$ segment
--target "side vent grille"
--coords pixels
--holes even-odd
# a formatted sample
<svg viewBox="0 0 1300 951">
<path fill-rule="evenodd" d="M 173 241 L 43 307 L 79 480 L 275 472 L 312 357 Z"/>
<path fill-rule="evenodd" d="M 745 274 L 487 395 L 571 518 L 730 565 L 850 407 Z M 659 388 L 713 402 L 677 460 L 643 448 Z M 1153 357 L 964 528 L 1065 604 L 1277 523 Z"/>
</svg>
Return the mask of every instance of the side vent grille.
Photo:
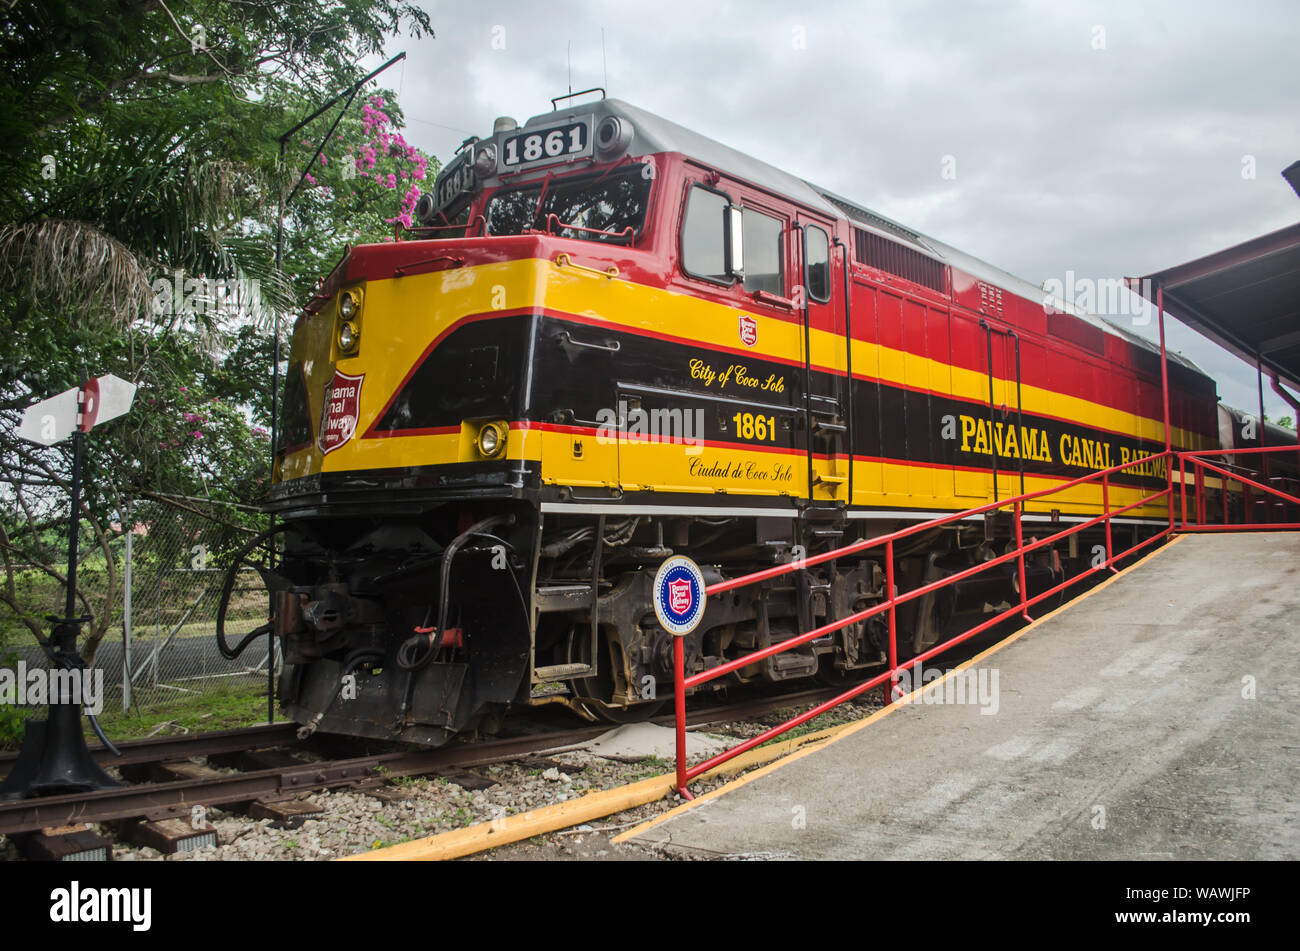
<svg viewBox="0 0 1300 951">
<path fill-rule="evenodd" d="M 943 263 L 874 233 L 854 228 L 855 255 L 858 262 L 893 274 L 941 293 L 946 291 Z"/>
</svg>

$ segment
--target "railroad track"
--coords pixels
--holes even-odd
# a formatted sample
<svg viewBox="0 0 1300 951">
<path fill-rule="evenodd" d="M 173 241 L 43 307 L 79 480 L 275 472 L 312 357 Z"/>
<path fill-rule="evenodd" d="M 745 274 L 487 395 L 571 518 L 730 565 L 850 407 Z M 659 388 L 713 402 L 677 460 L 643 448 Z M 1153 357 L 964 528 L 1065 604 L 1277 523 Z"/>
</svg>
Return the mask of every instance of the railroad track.
<svg viewBox="0 0 1300 951">
<path fill-rule="evenodd" d="M 114 757 L 102 748 L 92 748 L 92 754 L 101 765 L 122 768 L 133 776 L 166 777 L 161 781 L 144 781 L 109 790 L 0 802 L 0 835 L 20 836 L 93 823 L 133 822 L 147 826 L 155 842 L 181 846 L 201 826 L 191 826 L 195 807 L 261 806 L 263 814 L 276 815 L 276 807 L 314 791 L 344 787 L 379 788 L 393 779 L 433 774 L 450 774 L 473 767 L 507 762 L 578 746 L 613 728 L 608 724 L 482 740 L 433 749 L 404 749 L 331 758 L 328 752 L 314 763 L 294 757 L 296 751 L 321 755 L 320 745 L 297 741 L 297 724 L 287 723 L 179 737 L 154 738 L 119 744 L 123 757 Z M 689 715 L 689 725 L 696 728 L 755 717 L 779 709 L 816 703 L 835 695 L 835 688 L 819 688 L 700 708 Z M 192 757 L 206 757 L 219 764 L 246 766 L 225 772 L 192 763 Z M 0 774 L 7 773 L 17 754 L 0 754 Z M 652 718 L 652 722 L 672 724 L 670 715 Z"/>
</svg>

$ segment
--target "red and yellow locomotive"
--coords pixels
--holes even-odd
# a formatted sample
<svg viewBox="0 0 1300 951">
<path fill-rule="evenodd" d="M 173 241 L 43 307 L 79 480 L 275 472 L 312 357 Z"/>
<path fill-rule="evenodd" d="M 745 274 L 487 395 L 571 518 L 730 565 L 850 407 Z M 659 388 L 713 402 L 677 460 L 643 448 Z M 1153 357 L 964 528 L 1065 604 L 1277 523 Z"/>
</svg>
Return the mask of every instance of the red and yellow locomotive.
<svg viewBox="0 0 1300 951">
<path fill-rule="evenodd" d="M 402 241 L 351 248 L 295 324 L 270 507 L 286 524 L 273 614 L 286 657 L 280 701 L 295 719 L 327 731 L 438 743 L 507 708 L 558 701 L 609 720 L 645 715 L 671 690 L 671 637 L 656 622 L 649 591 L 656 567 L 672 553 L 692 556 L 712 581 L 818 552 L 899 526 L 1054 484 L 1164 450 L 1159 354 L 1147 341 L 1065 305 L 1048 306 L 1041 290 L 829 192 L 622 102 L 602 99 L 516 122 L 498 118 L 492 136 L 467 142 L 417 208 L 421 223 Z M 740 594 L 714 596 L 686 646 L 689 667 L 700 670 L 866 606 L 884 594 L 881 566 L 866 558 L 809 569 Z M 851 675 L 883 663 L 881 627 L 866 622 L 738 672 L 724 683 Z M 936 530 L 899 555 L 900 588 L 952 574 L 1000 551 L 1006 527 L 981 519 Z M 935 641 L 954 616 L 1012 599 L 1013 572 L 992 571 L 917 602 L 900 618 L 913 651 Z M 1189 365 L 1170 358 L 1173 448 L 1200 449 L 1218 445 L 1215 384 Z M 1099 513 L 1100 486 L 1083 485 L 1027 512 L 1025 528 Z M 1166 481 L 1162 458 L 1111 480 L 1111 505 L 1134 502 Z M 1042 552 L 1029 569 L 1028 585 L 1043 591 L 1085 553 L 1072 548 Z M 1116 520 L 1137 533 L 1167 517 L 1162 505 Z"/>
</svg>

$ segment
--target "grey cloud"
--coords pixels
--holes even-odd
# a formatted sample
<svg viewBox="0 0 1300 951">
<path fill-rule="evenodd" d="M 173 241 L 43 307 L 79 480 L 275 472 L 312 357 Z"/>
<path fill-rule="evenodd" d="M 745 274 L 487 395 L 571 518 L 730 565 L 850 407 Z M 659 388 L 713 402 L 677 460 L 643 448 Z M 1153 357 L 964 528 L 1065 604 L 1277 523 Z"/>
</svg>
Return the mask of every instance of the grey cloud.
<svg viewBox="0 0 1300 951">
<path fill-rule="evenodd" d="M 1067 272 L 1098 278 L 1150 273 L 1300 220 L 1300 203 L 1278 172 L 1300 156 L 1300 118 L 1295 50 L 1300 47 L 1300 11 L 1293 2 L 1021 3 L 826 2 L 800 8 L 785 2 L 537 3 L 445 3 L 431 7 L 438 40 L 394 40 L 390 49 L 408 49 L 399 89 L 411 139 L 445 161 L 467 133 L 484 133 L 497 115 L 528 116 L 549 110 L 549 98 L 567 90 L 571 63 L 573 88 L 607 84 L 611 93 L 844 194 L 1037 284 Z M 1217 377 L 1224 400 L 1250 409 L 1256 405 L 1254 371 L 1182 328 L 1169 331 L 1173 344 Z M 940 178 L 940 161 L 948 154 L 957 159 L 957 180 Z M 1254 155 L 1257 178 L 1242 179 L 1242 158 Z M 1270 392 L 1265 395 L 1270 414 L 1290 412 Z M 494 27 L 505 29 L 505 49 L 493 49 Z M 1092 48 L 1097 26 L 1105 30 L 1105 50 Z M 795 49 L 796 28 L 801 29 L 807 49 Z M 1154 336 L 1154 323 L 1137 331 Z"/>
</svg>

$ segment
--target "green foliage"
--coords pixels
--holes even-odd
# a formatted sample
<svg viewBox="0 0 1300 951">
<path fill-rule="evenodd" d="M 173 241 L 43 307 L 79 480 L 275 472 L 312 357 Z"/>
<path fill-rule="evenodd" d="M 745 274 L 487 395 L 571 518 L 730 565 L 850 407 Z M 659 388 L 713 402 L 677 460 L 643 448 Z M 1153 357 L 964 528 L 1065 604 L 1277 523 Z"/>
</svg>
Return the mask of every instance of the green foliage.
<svg viewBox="0 0 1300 951">
<path fill-rule="evenodd" d="M 113 739 L 130 740 L 154 735 L 177 735 L 185 732 L 210 731 L 241 728 L 266 722 L 265 693 L 265 677 L 231 678 L 217 688 L 198 693 L 179 693 L 144 702 L 133 702 L 131 710 L 126 714 L 118 706 L 107 705 L 97 719 Z"/>
<path fill-rule="evenodd" d="M 28 713 L 16 703 L 0 703 L 0 749 L 16 749 L 20 746 L 25 730 L 24 724 Z M 0 667 L 15 670 L 19 658 L 15 653 L 0 653 Z"/>
<path fill-rule="evenodd" d="M 14 432 L 21 410 L 36 399 L 76 386 L 85 376 L 112 372 L 139 385 L 134 410 L 88 439 L 85 469 L 88 561 L 99 560 L 102 597 L 81 584 L 84 608 L 96 617 L 87 646 L 104 635 L 114 603 L 115 528 L 128 499 L 160 547 L 179 504 L 212 514 L 214 529 L 200 540 L 218 555 L 266 521 L 221 503 L 257 503 L 268 489 L 273 325 L 291 314 L 348 242 L 381 240 L 414 200 L 410 187 L 437 168 L 396 134 L 401 118 L 390 93 L 369 87 L 358 96 L 287 210 L 283 281 L 273 267 L 278 205 L 334 120 L 337 108 L 317 118 L 290 143 L 281 169 L 279 135 L 364 74 L 360 58 L 382 52 L 387 35 L 431 33 L 428 14 L 407 0 L 337 0 L 328 4 L 287 4 L 270 0 L 19 0 L 0 4 L 0 48 L 8 69 L 0 75 L 0 471 L 0 617 L 0 631 L 13 619 L 34 631 L 59 600 L 70 461 L 68 444 L 46 449 L 19 440 Z M 140 557 L 149 559 L 151 543 L 141 540 Z"/>
</svg>

